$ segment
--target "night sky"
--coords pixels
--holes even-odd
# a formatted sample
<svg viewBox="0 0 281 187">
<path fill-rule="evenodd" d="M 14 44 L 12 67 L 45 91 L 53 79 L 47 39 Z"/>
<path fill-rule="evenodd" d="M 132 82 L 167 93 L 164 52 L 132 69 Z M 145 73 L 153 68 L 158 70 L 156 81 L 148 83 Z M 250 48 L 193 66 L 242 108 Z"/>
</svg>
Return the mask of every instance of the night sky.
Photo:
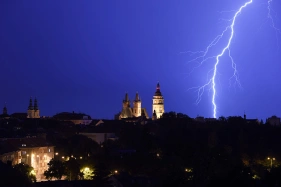
<svg viewBox="0 0 281 187">
<path fill-rule="evenodd" d="M 247 0 L 192 0 L 113 0 L 109 1 L 101 0 L 1 0 L 0 5 L 0 66 L 1 89 L 0 106 L 7 102 L 8 113 L 19 112 L 26 112 L 30 96 L 37 97 L 39 104 L 41 116 L 50 116 L 65 111 L 85 112 L 95 118 L 111 118 L 122 109 L 122 101 L 127 91 L 132 101 L 138 91 L 142 100 L 142 106 L 146 108 L 150 116 L 152 112 L 152 99 L 158 80 L 165 100 L 165 111 L 173 111 L 185 113 L 191 117 L 199 115 L 212 118 L 211 92 L 205 92 L 200 103 L 196 106 L 197 93 L 187 89 L 204 84 L 213 61 L 209 61 L 201 67 L 188 74 L 197 63 L 187 63 L 193 58 L 185 51 L 197 51 L 204 50 L 211 41 L 229 24 L 226 20 L 231 18 L 235 13 L 231 10 L 236 10 Z M 237 20 L 233 42 L 231 46 L 232 55 L 237 65 L 242 89 L 233 85 L 229 87 L 229 79 L 232 74 L 230 58 L 223 57 L 219 66 L 218 87 L 218 116 L 243 115 L 245 110 L 248 118 L 264 118 L 274 115 L 281 116 L 281 32 L 277 36 L 267 17 L 267 0 L 254 0 L 253 4 L 244 10 Z M 274 11 L 273 16 L 276 27 L 281 28 L 281 0 L 273 0 Z M 215 52 L 221 49 L 223 45 L 219 44 L 213 48 Z"/>
</svg>

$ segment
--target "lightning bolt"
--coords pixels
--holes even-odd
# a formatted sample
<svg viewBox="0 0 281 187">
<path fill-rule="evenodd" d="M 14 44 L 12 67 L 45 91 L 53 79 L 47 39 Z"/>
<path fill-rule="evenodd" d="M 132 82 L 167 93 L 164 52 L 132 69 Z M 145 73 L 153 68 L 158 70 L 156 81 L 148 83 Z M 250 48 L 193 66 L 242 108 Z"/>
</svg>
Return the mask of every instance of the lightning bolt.
<svg viewBox="0 0 281 187">
<path fill-rule="evenodd" d="M 216 86 L 216 79 L 218 72 L 218 66 L 220 62 L 220 58 L 226 53 L 227 53 L 231 61 L 232 67 L 234 71 L 232 76 L 230 79 L 234 78 L 236 83 L 240 86 L 241 86 L 239 81 L 238 72 L 236 68 L 236 64 L 233 59 L 231 55 L 230 48 L 233 38 L 234 34 L 234 28 L 236 21 L 237 17 L 241 14 L 242 10 L 252 3 L 253 1 L 254 0 L 249 0 L 236 11 L 232 19 L 228 21 L 232 23 L 226 27 L 222 32 L 221 34 L 216 37 L 215 38 L 207 47 L 204 51 L 193 52 L 187 51 L 192 55 L 197 54 L 201 54 L 203 55 L 197 57 L 190 61 L 189 62 L 200 60 L 199 65 L 195 67 L 192 71 L 196 68 L 200 67 L 203 63 L 211 59 L 215 59 L 215 63 L 213 67 L 208 73 L 208 75 L 212 72 L 211 78 L 208 78 L 209 76 L 207 76 L 207 82 L 202 86 L 200 87 L 194 87 L 189 89 L 196 89 L 197 91 L 198 96 L 196 101 L 197 105 L 201 100 L 201 98 L 203 94 L 207 88 L 209 86 L 212 91 L 213 118 L 217 118 L 217 110 L 216 97 L 217 93 Z M 228 38 L 227 43 L 221 51 L 220 53 L 215 56 L 208 57 L 207 55 L 212 47 L 216 45 L 226 34 L 229 30 L 230 31 L 230 35 Z M 270 4 L 272 0 L 268 0 L 269 11 L 270 10 Z M 270 18 L 272 19 L 270 12 L 269 12 Z M 272 26 L 275 27 L 274 23 Z"/>
<path fill-rule="evenodd" d="M 278 29 L 275 25 L 274 20 L 272 16 L 272 12 L 274 12 L 271 7 L 272 1 L 274 0 L 268 0 L 267 5 L 268 12 L 267 17 L 268 18 L 270 22 L 270 26 L 275 30 L 276 34 L 277 44 L 279 49 L 279 41 L 278 43 L 279 39 L 278 34 L 279 34 L 281 33 L 280 29 Z"/>
</svg>

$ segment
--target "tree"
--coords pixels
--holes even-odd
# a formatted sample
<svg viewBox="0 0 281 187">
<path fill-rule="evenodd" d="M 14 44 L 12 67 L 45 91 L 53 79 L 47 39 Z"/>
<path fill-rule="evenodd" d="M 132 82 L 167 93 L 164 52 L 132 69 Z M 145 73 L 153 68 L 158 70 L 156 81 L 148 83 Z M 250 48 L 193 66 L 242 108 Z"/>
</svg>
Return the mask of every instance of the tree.
<svg viewBox="0 0 281 187">
<path fill-rule="evenodd" d="M 0 186 L 30 186 L 31 184 L 31 182 L 27 176 L 22 173 L 11 166 L 12 165 L 4 164 L 1 160 L 0 162 L 0 174 L 1 178 L 0 182 Z M 15 179 L 17 180 L 14 180 Z"/>
<path fill-rule="evenodd" d="M 190 118 L 188 115 L 181 113 L 177 113 L 177 118 Z"/>
<path fill-rule="evenodd" d="M 69 158 L 71 159 L 65 162 L 66 170 L 66 175 L 68 180 L 78 180 L 83 178 L 83 174 L 84 173 L 80 172 L 80 165 L 77 161 L 77 160 L 73 158 Z"/>
<path fill-rule="evenodd" d="M 221 116 L 221 118 L 220 116 L 218 120 L 222 122 L 226 122 L 228 120 L 223 116 Z"/>
<path fill-rule="evenodd" d="M 45 171 L 44 174 L 46 178 L 46 179 L 50 180 L 50 179 L 54 178 L 58 180 L 62 178 L 62 176 L 66 174 L 66 169 L 65 165 L 62 161 L 53 159 L 52 158 L 48 164 L 49 167 L 48 170 Z"/>
<path fill-rule="evenodd" d="M 30 182 L 36 182 L 36 178 L 33 167 L 30 166 L 26 164 L 20 163 L 18 165 L 17 163 L 14 167 L 14 169 L 21 173 L 25 176 L 27 177 Z"/>
<path fill-rule="evenodd" d="M 81 171 L 83 175 L 83 179 L 86 180 L 93 180 L 94 173 L 92 169 L 88 167 L 84 167 L 86 168 L 81 169 Z"/>
<path fill-rule="evenodd" d="M 108 168 L 107 169 L 106 164 L 102 163 L 97 163 L 94 168 L 94 170 L 93 175 L 94 173 L 93 179 L 95 182 L 97 186 L 107 186 L 111 183 L 107 180 L 109 179 L 110 172 Z"/>
<path fill-rule="evenodd" d="M 172 112 L 164 113 L 162 114 L 162 118 L 176 118 L 177 116 L 176 112 L 170 111 Z"/>
</svg>

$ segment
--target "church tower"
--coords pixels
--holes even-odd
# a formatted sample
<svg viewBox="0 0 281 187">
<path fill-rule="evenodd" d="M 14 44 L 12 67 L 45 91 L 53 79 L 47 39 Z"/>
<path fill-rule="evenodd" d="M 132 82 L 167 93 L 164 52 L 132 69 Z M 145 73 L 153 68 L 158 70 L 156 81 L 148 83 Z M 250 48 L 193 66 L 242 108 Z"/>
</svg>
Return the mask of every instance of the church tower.
<svg viewBox="0 0 281 187">
<path fill-rule="evenodd" d="M 33 118 L 40 118 L 40 111 L 38 105 L 37 99 L 35 97 L 34 104 L 34 113 Z"/>
<path fill-rule="evenodd" d="M 130 108 L 130 101 L 128 95 L 128 93 L 125 94 L 125 99 L 123 101 L 123 109 L 128 108 Z"/>
<path fill-rule="evenodd" d="M 153 97 L 152 111 L 156 114 L 156 117 L 157 119 L 161 117 L 164 112 L 164 99 L 160 90 L 160 86 L 159 81 L 156 88 L 156 91 Z"/>
<path fill-rule="evenodd" d="M 29 106 L 28 107 L 27 114 L 27 118 L 33 118 L 34 110 L 32 99 L 30 96 Z"/>
<path fill-rule="evenodd" d="M 141 101 L 139 97 L 139 95 L 137 92 L 136 95 L 135 99 L 133 103 L 133 116 L 138 117 L 142 116 L 141 115 Z"/>
</svg>

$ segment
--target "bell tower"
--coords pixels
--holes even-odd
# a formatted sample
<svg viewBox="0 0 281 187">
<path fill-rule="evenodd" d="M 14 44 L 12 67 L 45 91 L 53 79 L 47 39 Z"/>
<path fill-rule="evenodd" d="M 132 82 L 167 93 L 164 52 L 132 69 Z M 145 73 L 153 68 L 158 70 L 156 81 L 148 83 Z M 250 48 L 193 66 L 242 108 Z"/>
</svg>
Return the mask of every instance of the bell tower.
<svg viewBox="0 0 281 187">
<path fill-rule="evenodd" d="M 154 116 L 156 113 L 156 117 L 157 119 L 161 117 L 164 112 L 164 99 L 160 90 L 160 86 L 159 81 L 156 87 L 156 91 L 154 95 L 152 100 L 153 100 L 152 109 Z"/>
<path fill-rule="evenodd" d="M 125 99 L 123 101 L 123 109 L 128 108 L 130 108 L 130 101 L 128 95 L 128 93 L 125 94 Z"/>
<path fill-rule="evenodd" d="M 142 116 L 141 115 L 141 100 L 140 100 L 138 92 L 137 91 L 135 99 L 133 103 L 133 116 L 138 117 Z"/>
<path fill-rule="evenodd" d="M 30 97 L 29 106 L 28 107 L 27 114 L 27 118 L 33 118 L 34 110 L 32 99 L 32 97 Z"/>
<path fill-rule="evenodd" d="M 33 118 L 40 118 L 40 111 L 38 105 L 37 99 L 35 97 L 34 104 L 34 113 Z"/>
</svg>

